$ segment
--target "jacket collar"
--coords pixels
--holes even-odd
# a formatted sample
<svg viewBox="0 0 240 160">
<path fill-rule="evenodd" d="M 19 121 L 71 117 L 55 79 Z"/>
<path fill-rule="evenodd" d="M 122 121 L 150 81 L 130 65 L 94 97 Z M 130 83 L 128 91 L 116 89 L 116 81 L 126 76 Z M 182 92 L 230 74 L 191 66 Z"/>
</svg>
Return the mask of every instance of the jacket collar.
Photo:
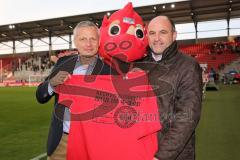
<svg viewBox="0 0 240 160">
<path fill-rule="evenodd" d="M 163 51 L 162 56 L 162 58 L 159 62 L 158 60 L 159 64 L 161 62 L 167 63 L 169 62 L 177 55 L 178 51 L 178 46 L 176 41 L 174 41 L 170 46 Z M 152 57 L 151 52 L 154 52 L 150 49 L 149 48 L 148 56 L 153 62 L 154 60 Z"/>
</svg>

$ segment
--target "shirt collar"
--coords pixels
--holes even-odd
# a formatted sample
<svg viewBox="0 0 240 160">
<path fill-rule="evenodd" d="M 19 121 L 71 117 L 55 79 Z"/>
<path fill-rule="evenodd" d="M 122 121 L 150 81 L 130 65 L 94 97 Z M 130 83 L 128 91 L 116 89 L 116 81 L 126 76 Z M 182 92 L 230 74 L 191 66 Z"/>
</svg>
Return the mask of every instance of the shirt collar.
<svg viewBox="0 0 240 160">
<path fill-rule="evenodd" d="M 151 51 L 152 56 L 155 61 L 160 61 L 162 58 L 162 54 L 156 54 L 152 52 Z"/>
<path fill-rule="evenodd" d="M 87 75 L 91 74 L 97 62 L 97 60 L 99 56 L 100 55 L 96 55 L 94 61 L 91 62 L 87 67 L 87 72 L 86 73 Z M 75 69 L 82 66 L 80 62 L 80 57 L 78 54 L 77 62 L 75 66 Z"/>
</svg>

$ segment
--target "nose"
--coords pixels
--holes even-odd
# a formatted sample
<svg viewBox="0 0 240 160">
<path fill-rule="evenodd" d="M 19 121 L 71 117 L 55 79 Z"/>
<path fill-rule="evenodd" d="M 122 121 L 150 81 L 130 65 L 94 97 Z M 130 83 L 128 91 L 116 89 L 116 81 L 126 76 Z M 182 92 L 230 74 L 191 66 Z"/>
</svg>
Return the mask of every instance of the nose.
<svg viewBox="0 0 240 160">
<path fill-rule="evenodd" d="M 157 41 L 161 40 L 161 36 L 158 32 L 157 34 L 156 32 L 155 41 Z"/>
<path fill-rule="evenodd" d="M 117 44 L 113 42 L 108 42 L 110 43 L 107 43 L 104 47 L 105 50 L 109 52 L 115 50 L 117 48 Z"/>
<path fill-rule="evenodd" d="M 105 50 L 109 52 L 113 51 L 117 48 L 120 48 L 122 50 L 126 50 L 132 47 L 132 42 L 130 41 L 121 41 L 119 45 L 114 42 L 110 42 L 105 45 L 104 48 Z"/>
<path fill-rule="evenodd" d="M 130 47 L 131 49 L 132 43 L 131 41 L 123 41 L 119 44 L 119 48 L 125 50 L 129 49 Z"/>
<path fill-rule="evenodd" d="M 91 45 L 91 41 L 92 40 L 88 39 L 86 41 L 87 46 L 90 46 Z"/>
</svg>

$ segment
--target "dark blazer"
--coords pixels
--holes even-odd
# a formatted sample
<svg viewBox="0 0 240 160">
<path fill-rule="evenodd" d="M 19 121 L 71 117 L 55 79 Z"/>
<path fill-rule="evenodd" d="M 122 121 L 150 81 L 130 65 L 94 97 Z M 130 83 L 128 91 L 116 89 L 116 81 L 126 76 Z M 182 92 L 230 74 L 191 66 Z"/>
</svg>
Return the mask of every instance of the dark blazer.
<svg viewBox="0 0 240 160">
<path fill-rule="evenodd" d="M 45 81 L 40 84 L 37 89 L 36 94 L 37 101 L 42 104 L 47 103 L 54 95 L 55 99 L 54 106 L 54 110 L 52 114 L 52 118 L 50 127 L 49 132 L 47 146 L 47 154 L 48 156 L 52 154 L 58 145 L 61 139 L 63 132 L 63 118 L 65 107 L 58 104 L 57 105 L 58 98 L 58 94 L 49 95 L 48 90 L 49 79 L 50 79 L 56 75 L 59 71 L 66 71 L 72 74 L 77 60 L 78 59 L 78 55 L 71 55 L 73 56 L 68 56 L 60 58 L 54 67 L 51 73 L 45 80 Z M 110 74 L 111 71 L 109 66 L 104 63 L 99 57 L 92 72 L 93 75 L 98 75 L 96 74 L 105 75 Z"/>
</svg>

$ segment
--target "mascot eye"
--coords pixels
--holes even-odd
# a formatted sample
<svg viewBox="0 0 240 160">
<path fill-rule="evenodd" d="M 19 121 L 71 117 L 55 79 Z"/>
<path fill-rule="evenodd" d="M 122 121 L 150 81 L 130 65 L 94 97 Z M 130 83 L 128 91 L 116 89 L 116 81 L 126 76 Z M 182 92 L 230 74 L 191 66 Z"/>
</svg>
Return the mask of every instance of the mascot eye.
<svg viewBox="0 0 240 160">
<path fill-rule="evenodd" d="M 113 35 L 118 35 L 120 32 L 120 26 L 116 24 L 112 24 L 114 25 L 110 26 L 109 31 L 110 33 L 108 34 Z"/>
<path fill-rule="evenodd" d="M 140 38 L 140 39 L 144 37 L 144 34 L 142 29 L 141 28 L 137 28 L 135 31 L 135 35 L 139 38 Z"/>
</svg>

